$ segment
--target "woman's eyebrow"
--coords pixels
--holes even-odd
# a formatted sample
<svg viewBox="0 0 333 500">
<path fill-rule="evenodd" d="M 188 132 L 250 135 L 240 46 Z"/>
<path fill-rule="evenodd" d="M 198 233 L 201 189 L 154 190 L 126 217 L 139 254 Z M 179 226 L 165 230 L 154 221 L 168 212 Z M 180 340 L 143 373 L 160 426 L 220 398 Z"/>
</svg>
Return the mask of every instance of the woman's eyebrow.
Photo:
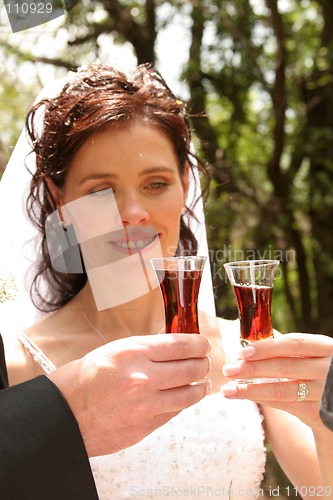
<svg viewBox="0 0 333 500">
<path fill-rule="evenodd" d="M 116 174 L 108 172 L 92 172 L 81 178 L 78 184 L 81 185 L 84 183 L 89 180 L 94 180 L 103 179 L 107 178 L 114 179 L 118 177 Z M 165 172 L 174 174 L 175 173 L 174 169 L 166 166 L 153 166 L 155 167 L 150 167 L 143 170 L 138 173 L 139 177 L 141 177 L 148 174 L 159 173 Z"/>
<path fill-rule="evenodd" d="M 80 180 L 78 183 L 80 185 L 89 180 L 100 179 L 111 178 L 113 179 L 117 177 L 115 174 L 108 172 L 93 172 L 88 174 L 82 178 Z"/>
<path fill-rule="evenodd" d="M 143 170 L 139 172 L 139 176 L 148 175 L 146 174 L 155 173 L 163 173 L 161 172 L 175 173 L 175 171 L 173 168 L 165 166 L 157 166 L 153 167 L 150 167 Z"/>
</svg>

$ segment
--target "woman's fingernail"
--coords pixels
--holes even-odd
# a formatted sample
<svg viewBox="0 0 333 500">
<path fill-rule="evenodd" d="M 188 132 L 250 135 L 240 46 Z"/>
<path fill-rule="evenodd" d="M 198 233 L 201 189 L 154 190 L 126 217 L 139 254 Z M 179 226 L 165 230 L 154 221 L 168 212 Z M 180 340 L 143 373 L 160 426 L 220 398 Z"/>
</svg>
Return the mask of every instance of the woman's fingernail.
<svg viewBox="0 0 333 500">
<path fill-rule="evenodd" d="M 234 385 L 229 383 L 220 387 L 220 391 L 222 392 L 225 397 L 231 397 L 236 395 L 238 391 L 238 389 L 237 385 Z"/>
<path fill-rule="evenodd" d="M 241 362 L 236 361 L 231 363 L 226 364 L 222 367 L 222 371 L 223 375 L 228 376 L 232 376 L 236 375 L 240 372 L 242 364 Z"/>
<path fill-rule="evenodd" d="M 212 389 L 212 382 L 211 380 L 207 378 L 206 381 L 206 395 L 210 393 Z"/>
<path fill-rule="evenodd" d="M 254 355 L 256 351 L 254 346 L 250 345 L 251 346 L 247 346 L 241 349 L 240 350 L 239 354 L 242 359 L 247 359 L 253 356 Z"/>
</svg>

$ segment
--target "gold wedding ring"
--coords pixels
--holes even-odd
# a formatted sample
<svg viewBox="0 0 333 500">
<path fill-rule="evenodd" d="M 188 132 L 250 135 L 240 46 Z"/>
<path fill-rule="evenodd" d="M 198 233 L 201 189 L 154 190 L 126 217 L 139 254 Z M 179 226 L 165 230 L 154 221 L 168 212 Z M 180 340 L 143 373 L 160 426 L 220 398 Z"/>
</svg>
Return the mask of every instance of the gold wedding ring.
<svg viewBox="0 0 333 500">
<path fill-rule="evenodd" d="M 305 400 L 307 397 L 309 393 L 309 391 L 307 385 L 304 381 L 298 381 L 298 385 L 297 400 L 295 401 L 300 402 L 301 402 Z"/>
</svg>

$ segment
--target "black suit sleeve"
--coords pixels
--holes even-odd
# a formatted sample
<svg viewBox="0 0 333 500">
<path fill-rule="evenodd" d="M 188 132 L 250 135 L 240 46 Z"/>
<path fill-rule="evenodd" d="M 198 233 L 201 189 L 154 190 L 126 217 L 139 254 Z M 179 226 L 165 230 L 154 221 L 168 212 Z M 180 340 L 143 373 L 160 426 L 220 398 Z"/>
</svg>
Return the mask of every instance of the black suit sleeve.
<svg viewBox="0 0 333 500">
<path fill-rule="evenodd" d="M 86 452 L 77 422 L 66 401 L 56 386 L 45 376 L 40 376 L 34 379 L 0 391 L 0 500 L 96 500 L 98 497 Z M 0 338 L 0 373 L 2 367 L 2 377 L 3 383 L 7 379 L 5 369 L 4 358 L 1 359 L 1 336 Z"/>
<path fill-rule="evenodd" d="M 8 386 L 8 378 L 5 360 L 4 349 L 1 334 L 0 336 L 0 389 L 2 389 Z"/>
</svg>

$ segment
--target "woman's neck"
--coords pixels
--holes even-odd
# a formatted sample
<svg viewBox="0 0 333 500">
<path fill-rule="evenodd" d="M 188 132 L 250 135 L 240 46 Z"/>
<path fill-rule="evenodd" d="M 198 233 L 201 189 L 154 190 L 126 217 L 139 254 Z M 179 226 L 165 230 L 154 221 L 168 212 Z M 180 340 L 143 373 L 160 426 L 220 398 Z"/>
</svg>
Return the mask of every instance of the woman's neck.
<svg viewBox="0 0 333 500">
<path fill-rule="evenodd" d="M 83 289 L 79 292 L 78 299 L 80 308 L 84 318 L 90 327 L 101 332 L 108 341 L 135 335 L 144 335 L 160 333 L 164 330 L 164 317 L 163 304 L 159 288 L 156 288 L 150 292 L 136 299 L 111 308 L 99 311 L 97 309 L 89 283 L 87 283 Z"/>
</svg>

